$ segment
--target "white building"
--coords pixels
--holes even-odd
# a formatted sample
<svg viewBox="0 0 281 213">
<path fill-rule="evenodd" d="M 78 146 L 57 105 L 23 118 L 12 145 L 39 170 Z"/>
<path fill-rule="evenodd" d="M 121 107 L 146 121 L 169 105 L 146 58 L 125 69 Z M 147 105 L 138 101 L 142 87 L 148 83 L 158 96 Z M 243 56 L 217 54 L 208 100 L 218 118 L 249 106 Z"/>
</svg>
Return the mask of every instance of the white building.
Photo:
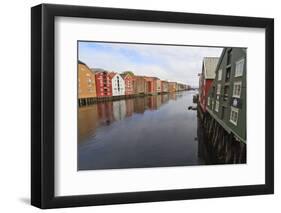
<svg viewBox="0 0 281 213">
<path fill-rule="evenodd" d="M 112 83 L 112 96 L 118 96 L 125 95 L 125 83 L 123 79 L 120 74 L 116 73 L 110 73 L 110 75 Z"/>
</svg>

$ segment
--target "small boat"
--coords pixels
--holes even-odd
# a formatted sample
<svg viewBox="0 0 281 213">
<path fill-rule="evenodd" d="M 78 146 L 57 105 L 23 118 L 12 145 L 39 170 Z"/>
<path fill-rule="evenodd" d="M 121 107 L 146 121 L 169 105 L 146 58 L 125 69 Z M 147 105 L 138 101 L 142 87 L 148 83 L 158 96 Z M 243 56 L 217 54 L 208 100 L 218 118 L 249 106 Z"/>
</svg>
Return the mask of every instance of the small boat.
<svg viewBox="0 0 281 213">
<path fill-rule="evenodd" d="M 188 110 L 197 110 L 197 107 L 195 106 L 190 106 L 189 105 Z"/>
</svg>

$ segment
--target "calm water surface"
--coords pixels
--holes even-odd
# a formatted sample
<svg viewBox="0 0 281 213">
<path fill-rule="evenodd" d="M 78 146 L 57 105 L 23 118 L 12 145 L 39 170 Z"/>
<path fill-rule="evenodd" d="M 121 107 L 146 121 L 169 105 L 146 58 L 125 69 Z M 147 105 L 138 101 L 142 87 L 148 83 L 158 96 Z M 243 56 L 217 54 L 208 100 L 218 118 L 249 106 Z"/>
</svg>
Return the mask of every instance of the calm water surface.
<svg viewBox="0 0 281 213">
<path fill-rule="evenodd" d="M 109 102 L 100 103 L 93 105 L 79 108 L 78 121 L 79 130 L 78 139 L 78 170 L 107 169 L 133 168 L 154 167 L 181 166 L 207 164 L 205 157 L 201 157 L 201 153 L 206 154 L 202 145 L 197 139 L 200 133 L 197 122 L 197 110 L 188 110 L 188 106 L 195 105 L 191 102 L 195 91 L 185 91 L 177 93 L 145 97 Z"/>
</svg>

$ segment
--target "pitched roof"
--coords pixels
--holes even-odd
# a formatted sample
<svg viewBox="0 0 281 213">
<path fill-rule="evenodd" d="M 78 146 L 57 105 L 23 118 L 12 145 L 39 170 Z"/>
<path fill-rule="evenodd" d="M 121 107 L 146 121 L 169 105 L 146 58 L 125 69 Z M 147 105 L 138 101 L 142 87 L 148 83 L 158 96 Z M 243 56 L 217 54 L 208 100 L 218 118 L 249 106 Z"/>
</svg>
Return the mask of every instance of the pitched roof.
<svg viewBox="0 0 281 213">
<path fill-rule="evenodd" d="M 99 68 L 91 68 L 92 71 L 96 73 L 103 72 L 107 72 L 109 71 Z"/>
<path fill-rule="evenodd" d="M 79 60 L 78 59 L 78 63 L 83 65 L 87 66 L 85 63 Z"/>
<path fill-rule="evenodd" d="M 204 57 L 203 62 L 203 73 L 205 77 L 205 79 L 214 79 L 216 72 L 215 74 L 216 69 L 219 59 L 219 57 Z"/>
<path fill-rule="evenodd" d="M 110 79 L 111 78 L 112 78 L 119 73 L 111 72 L 109 74 Z"/>
<path fill-rule="evenodd" d="M 130 76 L 128 73 L 124 74 L 125 73 L 121 73 L 120 76 L 124 79 L 127 77 L 125 76 Z"/>
</svg>

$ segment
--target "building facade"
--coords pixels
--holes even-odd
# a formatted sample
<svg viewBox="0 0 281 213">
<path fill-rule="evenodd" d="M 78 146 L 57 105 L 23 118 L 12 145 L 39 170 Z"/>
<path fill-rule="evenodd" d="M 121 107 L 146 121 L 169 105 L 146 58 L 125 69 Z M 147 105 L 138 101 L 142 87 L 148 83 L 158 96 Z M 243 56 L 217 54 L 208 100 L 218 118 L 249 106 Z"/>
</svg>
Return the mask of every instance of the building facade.
<svg viewBox="0 0 281 213">
<path fill-rule="evenodd" d="M 225 48 L 223 51 L 218 63 L 216 70 L 216 76 L 213 82 L 211 89 L 209 90 L 207 102 L 207 110 L 222 126 L 227 132 L 231 133 L 235 136 L 236 140 L 246 143 L 246 48 Z"/>
<path fill-rule="evenodd" d="M 213 80 L 215 79 L 216 73 L 216 69 L 219 59 L 218 57 L 206 57 L 203 59 L 202 66 L 202 71 L 200 75 L 199 82 L 199 103 L 201 108 L 203 112 L 206 112 L 207 100 L 208 93 L 212 84 Z"/>
<path fill-rule="evenodd" d="M 122 77 L 124 81 L 125 85 L 125 95 L 130 95 L 134 94 L 134 77 L 131 75 L 127 73 L 128 74 L 121 74 Z"/>
<path fill-rule="evenodd" d="M 86 103 L 92 100 L 90 99 L 96 98 L 97 94 L 96 95 L 96 90 L 95 75 L 89 67 L 84 63 L 80 61 L 78 61 L 78 97 L 79 105 L 82 104 L 88 104 Z"/>
<path fill-rule="evenodd" d="M 95 73 L 96 91 L 98 99 L 100 97 L 111 97 L 112 95 L 112 91 L 111 80 L 108 72 L 106 71 L 100 71 Z"/>
<path fill-rule="evenodd" d="M 112 96 L 121 96 L 125 95 L 125 83 L 121 75 L 117 73 L 115 73 L 113 72 L 109 74 L 111 80 L 112 90 Z"/>
<path fill-rule="evenodd" d="M 144 77 L 144 78 L 146 82 L 145 94 L 156 94 L 157 91 L 156 90 L 157 83 L 156 82 L 157 78 L 153 77 Z"/>
<path fill-rule="evenodd" d="M 167 81 L 161 81 L 162 86 L 161 84 L 162 90 L 162 92 L 166 93 L 169 92 L 169 85 Z"/>
<path fill-rule="evenodd" d="M 145 94 L 146 86 L 146 82 L 143 76 L 134 76 L 133 85 L 134 90 L 134 94 Z"/>
<path fill-rule="evenodd" d="M 186 85 L 185 84 L 177 83 L 177 91 L 182 91 L 186 90 Z"/>
<path fill-rule="evenodd" d="M 162 92 L 162 85 L 161 80 L 157 78 L 156 81 L 156 91 L 158 94 Z"/>
<path fill-rule="evenodd" d="M 169 88 L 168 86 L 169 92 L 176 92 L 177 88 L 177 83 L 175 82 L 168 82 L 168 84 Z"/>
</svg>

